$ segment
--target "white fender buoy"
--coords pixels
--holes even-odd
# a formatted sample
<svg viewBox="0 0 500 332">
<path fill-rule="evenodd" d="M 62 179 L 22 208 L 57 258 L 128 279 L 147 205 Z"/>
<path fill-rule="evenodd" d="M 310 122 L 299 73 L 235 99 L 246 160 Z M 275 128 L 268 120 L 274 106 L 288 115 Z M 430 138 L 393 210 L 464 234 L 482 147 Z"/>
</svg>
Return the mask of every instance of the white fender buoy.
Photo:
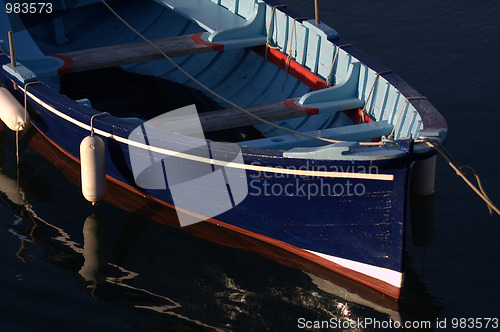
<svg viewBox="0 0 500 332">
<path fill-rule="evenodd" d="M 10 129 L 14 131 L 20 131 L 24 129 L 29 120 L 29 115 L 25 112 L 24 108 L 6 88 L 0 87 L 0 118 L 8 127 Z"/>
<path fill-rule="evenodd" d="M 80 145 L 81 173 L 82 191 L 83 195 L 86 199 L 94 204 L 105 196 L 106 189 L 105 166 L 105 145 L 101 138 L 92 135 L 84 138 Z"/>
<path fill-rule="evenodd" d="M 436 155 L 422 160 L 417 160 L 413 166 L 411 177 L 411 190 L 415 195 L 422 196 L 426 196 L 434 193 L 434 188 L 436 165 Z"/>
</svg>

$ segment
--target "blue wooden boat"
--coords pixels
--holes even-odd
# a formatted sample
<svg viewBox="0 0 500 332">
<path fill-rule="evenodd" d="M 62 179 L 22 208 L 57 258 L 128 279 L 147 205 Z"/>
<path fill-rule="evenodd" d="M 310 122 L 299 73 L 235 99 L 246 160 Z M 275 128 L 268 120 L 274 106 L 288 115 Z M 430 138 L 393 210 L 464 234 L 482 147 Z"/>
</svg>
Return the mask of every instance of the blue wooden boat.
<svg viewBox="0 0 500 332">
<path fill-rule="evenodd" d="M 191 0 L 107 1 L 116 14 L 157 47 L 153 48 L 115 16 L 102 0 L 67 1 L 37 9 L 45 14 L 31 14 L 20 7 L 0 12 L 1 83 L 27 110 L 31 124 L 57 148 L 75 161 L 80 161 L 80 142 L 91 133 L 103 140 L 106 182 L 163 206 L 176 208 L 180 225 L 188 218 L 224 228 L 271 245 L 394 298 L 399 298 L 402 285 L 407 199 L 411 188 L 423 195 L 432 193 L 435 152 L 414 138 L 432 138 L 443 142 L 447 132 L 446 122 L 432 105 L 398 76 L 342 40 L 333 28 L 301 17 L 275 0 Z M 213 187 L 202 180 L 189 184 L 190 205 L 177 204 L 177 190 L 168 173 L 172 169 L 203 173 L 206 166 L 225 176 L 225 186 Z M 211 108 L 196 115 L 204 137 L 193 137 L 182 120 L 165 112 L 194 102 L 194 97 Z M 192 93 L 182 101 L 161 99 L 168 91 L 157 90 L 166 82 Z M 178 69 L 166 57 L 173 58 L 176 64 L 216 94 L 208 92 Z M 166 115 L 170 127 L 155 130 L 154 120 Z M 139 90 L 145 92 L 139 104 L 128 103 L 128 98 Z M 14 45 L 8 46 L 8 31 L 14 31 Z M 228 196 L 230 208 L 217 199 Z M 159 169 L 138 165 L 146 159 L 146 166 L 160 165 Z M 138 176 L 137 167 L 144 171 L 145 179 Z M 200 141 L 210 149 L 200 149 Z M 245 107 L 246 114 L 235 105 Z M 133 79 L 123 80 L 121 74 Z"/>
</svg>

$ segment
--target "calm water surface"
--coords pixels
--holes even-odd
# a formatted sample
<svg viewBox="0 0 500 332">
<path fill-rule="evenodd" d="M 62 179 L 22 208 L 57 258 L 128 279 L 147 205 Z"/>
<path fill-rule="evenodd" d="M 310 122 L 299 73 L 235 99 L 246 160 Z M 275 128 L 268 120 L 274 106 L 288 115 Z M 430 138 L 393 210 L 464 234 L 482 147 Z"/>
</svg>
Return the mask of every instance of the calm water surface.
<svg viewBox="0 0 500 332">
<path fill-rule="evenodd" d="M 500 255 L 500 218 L 490 216 L 485 205 L 453 172 L 442 159 L 438 159 L 435 200 L 435 218 L 432 243 L 416 247 L 408 231 L 408 284 L 399 311 L 364 301 L 345 293 L 340 297 L 336 285 L 255 255 L 224 247 L 196 238 L 188 233 L 168 228 L 138 214 L 130 214 L 104 202 L 94 209 L 81 197 L 79 189 L 39 155 L 29 149 L 24 152 L 19 184 L 23 191 L 23 199 L 18 199 L 13 134 L 5 133 L 1 140 L 5 145 L 0 176 L 0 248 L 2 253 L 0 275 L 0 327 L 4 330 L 186 330 L 222 329 L 231 330 L 295 330 L 300 316 L 308 320 L 351 319 L 442 320 L 463 317 L 499 317 L 498 305 L 500 292 L 498 282 Z M 500 68 L 497 59 L 500 49 L 500 3 L 495 1 L 444 0 L 360 1 L 321 1 L 321 19 L 340 33 L 343 38 L 396 72 L 431 101 L 448 121 L 449 135 L 446 146 L 457 161 L 475 168 L 481 176 L 490 198 L 500 205 L 500 135 L 496 125 L 500 116 Z M 305 16 L 314 17 L 312 1 L 286 0 L 288 6 Z"/>
</svg>

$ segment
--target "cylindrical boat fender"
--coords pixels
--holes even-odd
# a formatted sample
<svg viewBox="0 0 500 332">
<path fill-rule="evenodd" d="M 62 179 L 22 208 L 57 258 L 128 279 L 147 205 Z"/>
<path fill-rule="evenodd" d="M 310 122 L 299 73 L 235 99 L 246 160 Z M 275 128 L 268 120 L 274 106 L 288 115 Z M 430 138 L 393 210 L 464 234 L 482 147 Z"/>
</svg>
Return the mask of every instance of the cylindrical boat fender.
<svg viewBox="0 0 500 332">
<path fill-rule="evenodd" d="M 106 190 L 105 165 L 105 146 L 103 141 L 100 137 L 93 136 L 88 136 L 83 139 L 80 145 L 81 173 L 82 191 L 84 197 L 93 204 L 100 200 L 104 197 Z"/>
<path fill-rule="evenodd" d="M 420 196 L 426 196 L 434 193 L 435 174 L 436 168 L 436 155 L 422 160 L 417 160 L 413 166 L 411 176 L 410 189 L 413 194 Z"/>
<path fill-rule="evenodd" d="M 0 118 L 8 127 L 10 129 L 14 131 L 22 131 L 25 127 L 29 120 L 29 115 L 25 112 L 24 108 L 8 90 L 0 86 Z"/>
</svg>

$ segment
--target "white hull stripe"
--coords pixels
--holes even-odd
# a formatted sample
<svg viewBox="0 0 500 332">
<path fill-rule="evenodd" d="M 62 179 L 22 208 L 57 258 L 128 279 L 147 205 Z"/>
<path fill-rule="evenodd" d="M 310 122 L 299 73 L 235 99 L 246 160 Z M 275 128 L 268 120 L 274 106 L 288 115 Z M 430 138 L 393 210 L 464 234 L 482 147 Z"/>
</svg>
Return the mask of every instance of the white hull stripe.
<svg viewBox="0 0 500 332">
<path fill-rule="evenodd" d="M 306 250 L 307 251 L 330 261 L 342 266 L 386 282 L 396 287 L 401 288 L 403 278 L 403 274 L 400 272 L 367 264 L 345 259 L 320 253 L 314 251 Z"/>
<path fill-rule="evenodd" d="M 215 165 L 263 172 L 285 174 L 314 177 L 340 178 L 363 179 L 389 181 L 393 181 L 395 177 L 391 174 L 372 174 L 364 173 L 342 172 L 315 171 L 288 169 L 235 163 L 196 156 L 152 146 L 127 139 L 98 129 L 94 129 L 95 133 L 105 137 L 111 138 L 119 142 L 162 154 Z M 28 91 L 27 95 L 46 109 L 58 116 L 82 128 L 90 131 L 90 125 L 78 121 L 47 104 Z M 23 88 L 19 87 L 23 92 Z"/>
</svg>

